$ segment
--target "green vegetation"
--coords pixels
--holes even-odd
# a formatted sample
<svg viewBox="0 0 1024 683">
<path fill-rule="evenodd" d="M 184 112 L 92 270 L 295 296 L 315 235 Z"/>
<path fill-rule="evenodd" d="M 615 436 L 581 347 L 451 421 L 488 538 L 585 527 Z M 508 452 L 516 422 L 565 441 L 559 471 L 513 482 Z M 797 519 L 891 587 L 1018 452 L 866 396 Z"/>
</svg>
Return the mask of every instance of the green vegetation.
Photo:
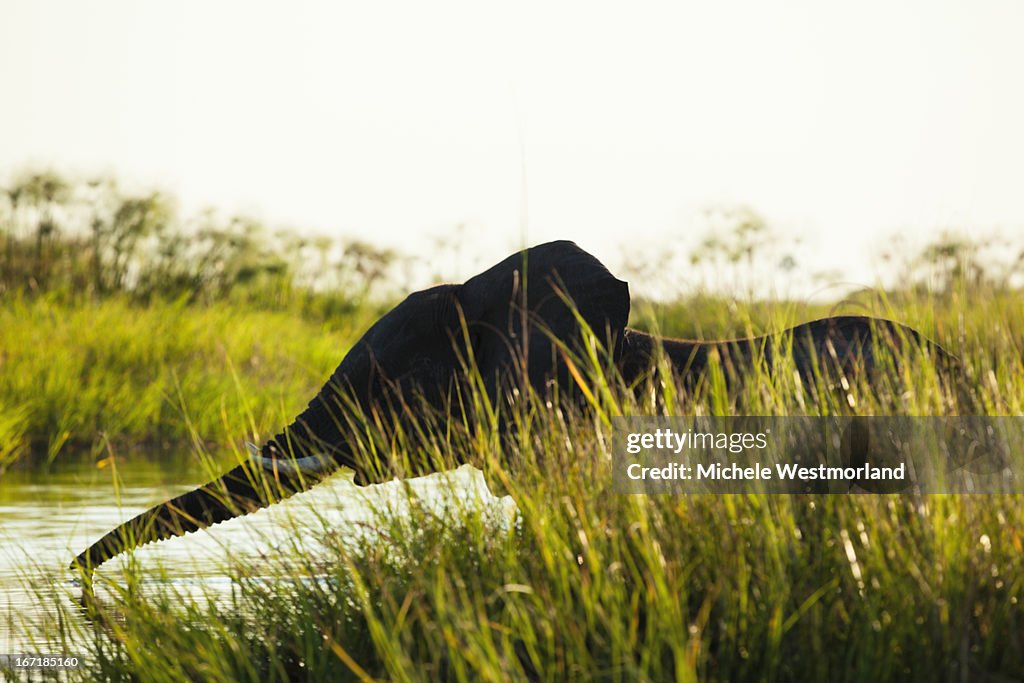
<svg viewBox="0 0 1024 683">
<path fill-rule="evenodd" d="M 157 300 L 142 305 L 124 296 L 69 302 L 58 296 L 8 296 L 0 308 L 0 471 L 15 462 L 32 467 L 83 454 L 102 457 L 111 453 L 159 453 L 191 449 L 195 438 L 212 447 L 259 440 L 275 433 L 306 404 L 356 339 L 380 313 L 380 305 L 364 304 L 336 316 L 261 308 L 230 301 L 202 304 Z M 706 295 L 667 304 L 637 304 L 633 323 L 671 336 L 728 337 L 775 330 L 830 313 L 871 313 L 908 323 L 967 359 L 972 378 L 993 389 L 991 409 L 999 414 L 1021 414 L 1022 396 L 1009 389 L 1022 357 L 1017 330 L 1024 330 L 1024 306 L 1015 290 L 989 290 L 977 302 L 962 292 L 948 298 L 899 295 L 880 297 L 866 292 L 839 305 L 757 302 L 748 304 Z"/>
<path fill-rule="evenodd" d="M 142 304 L 158 299 L 203 303 L 227 300 L 256 307 L 298 310 L 308 314 L 330 315 L 345 312 L 370 297 L 402 288 L 399 257 L 393 252 L 356 240 L 337 241 L 326 237 L 307 238 L 287 230 L 274 230 L 246 216 L 224 216 L 211 209 L 187 218 L 179 215 L 171 198 L 160 192 L 124 192 L 113 180 L 101 178 L 77 183 L 49 171 L 26 172 L 14 178 L 0 197 L 8 201 L 0 209 L 0 297 L 16 293 L 39 294 L 75 301 L 120 295 Z"/>
<path fill-rule="evenodd" d="M 199 600 L 167 582 L 156 593 L 141 591 L 139 566 L 101 576 L 104 600 L 91 608 L 92 627 L 66 617 L 53 635 L 68 652 L 84 641 L 89 678 L 159 680 L 548 680 L 936 680 L 1024 672 L 1020 602 L 1024 599 L 1024 513 L 1019 496 L 764 496 L 630 496 L 610 494 L 610 417 L 619 414 L 812 414 L 854 409 L 862 413 L 941 413 L 948 404 L 926 359 L 919 358 L 880 392 L 855 383 L 847 390 L 819 385 L 801 389 L 785 362 L 732 393 L 713 380 L 693 395 L 667 384 L 637 398 L 601 371 L 599 362 L 577 361 L 593 401 L 588 412 L 552 411 L 535 395 L 517 406 L 513 438 L 504 444 L 493 430 L 431 429 L 427 453 L 398 455 L 471 460 L 512 495 L 520 511 L 513 523 L 480 505 L 452 503 L 444 510 L 405 489 L 406 507 L 374 502 L 374 522 L 349 528 L 324 527 L 268 554 L 257 566 L 234 563 L 224 569 L 234 578 L 230 599 Z M 980 377 L 978 392 L 994 412 L 1019 411 L 1024 392 L 1024 367 L 1010 352 L 1010 334 L 990 333 L 969 343 L 965 357 Z"/>
<path fill-rule="evenodd" d="M 119 298 L 71 304 L 45 298 L 14 298 L 0 308 L 0 441 L 9 447 L 0 467 L 22 454 L 38 464 L 80 452 L 93 453 L 176 449 L 189 448 L 194 434 L 211 443 L 236 443 L 272 435 L 315 393 L 360 332 L 372 321 L 374 309 L 360 309 L 342 319 L 319 322 L 279 311 L 247 310 L 228 303 L 188 306 L 181 303 L 153 303 L 144 307 Z"/>
<path fill-rule="evenodd" d="M 195 436 L 214 444 L 266 437 L 286 423 L 322 383 L 359 333 L 374 320 L 397 287 L 398 255 L 360 242 L 304 238 L 287 231 L 274 231 L 245 217 L 222 217 L 212 210 L 195 217 L 179 217 L 170 198 L 158 192 L 126 193 L 107 178 L 76 183 L 51 172 L 27 172 L 15 177 L 3 193 L 0 208 L 0 474 L 14 462 L 34 466 L 82 453 L 101 455 L 115 451 L 156 452 L 188 448 Z"/>
<path fill-rule="evenodd" d="M 291 547 L 274 548 L 258 566 L 225 559 L 233 590 L 203 600 L 174 583 L 141 586 L 154 567 L 105 568 L 97 579 L 103 599 L 87 609 L 89 621 L 63 603 L 47 638 L 86 658 L 82 680 L 551 680 L 882 680 L 1015 679 L 1024 674 L 1024 507 L 1019 496 L 626 496 L 610 494 L 610 417 L 623 414 L 946 414 L 953 410 L 926 358 L 898 362 L 878 386 L 801 385 L 788 365 L 757 373 L 741 388 L 728 391 L 715 374 L 693 394 L 669 383 L 634 394 L 601 369 L 601 358 L 576 360 L 591 403 L 586 413 L 549 409 L 538 396 L 524 397 L 515 409 L 512 434 L 505 442 L 492 430 L 432 429 L 429 449 L 435 458 L 475 462 L 516 501 L 519 511 L 514 520 L 479 505 L 451 503 L 443 510 L 404 487 L 404 506 L 372 501 L 374 523 L 297 537 Z M 197 281 L 160 276 L 160 230 L 139 228 L 139 240 L 116 240 L 107 226 L 95 232 L 104 247 L 90 252 L 88 232 L 55 229 L 61 192 L 40 181 L 31 201 L 17 195 L 18 226 L 7 229 L 0 330 L 0 462 L 38 466 L 85 450 L 103 457 L 132 452 L 138 444 L 170 447 L 197 456 L 238 450 L 240 440 L 271 434 L 300 409 L 379 310 L 373 296 L 312 288 L 295 265 L 253 273 L 240 267 L 221 285 L 192 289 Z M 714 337 L 776 330 L 824 313 L 872 313 L 913 325 L 960 356 L 985 413 L 1019 415 L 1024 409 L 1024 299 L 1014 287 L 1015 266 L 994 272 L 971 244 L 945 237 L 909 267 L 900 292 L 862 292 L 834 306 L 734 300 L 708 294 L 669 304 L 636 306 L 635 323 L 666 334 Z M 722 249 L 724 263 L 754 259 L 752 250 Z M 262 246 L 247 252 L 256 262 L 274 250 Z M 391 434 L 378 443 L 403 444 L 409 434 Z M 480 404 L 480 423 L 491 424 L 488 407 Z"/>
<path fill-rule="evenodd" d="M 74 181 L 49 171 L 27 171 L 13 177 L 0 195 L 0 470 L 16 462 L 33 467 L 80 453 L 159 452 L 190 447 L 195 437 L 210 445 L 258 439 L 280 428 L 324 380 L 359 333 L 406 290 L 400 278 L 406 258 L 359 241 L 304 237 L 285 230 L 274 231 L 252 219 L 206 211 L 197 216 L 179 216 L 172 199 L 158 191 L 126 192 L 110 179 Z M 992 239 L 978 243 L 953 234 L 940 237 L 917 255 L 883 254 L 902 274 L 903 290 L 885 293 L 863 292 L 836 304 L 791 303 L 699 293 L 675 302 L 634 306 L 633 324 L 673 336 L 712 338 L 761 333 L 832 313 L 872 313 L 909 323 L 955 352 L 993 338 L 977 372 L 1002 371 L 997 360 L 1019 358 L 1019 343 L 1009 332 L 1022 329 L 1017 285 L 1024 270 L 1024 252 Z M 782 249 L 763 219 L 748 207 L 712 212 L 717 235 L 697 245 L 690 264 L 719 273 L 756 272 L 770 266 L 792 271 L 795 259 Z M 998 410 L 1019 412 L 1015 396 L 1001 396 Z"/>
</svg>

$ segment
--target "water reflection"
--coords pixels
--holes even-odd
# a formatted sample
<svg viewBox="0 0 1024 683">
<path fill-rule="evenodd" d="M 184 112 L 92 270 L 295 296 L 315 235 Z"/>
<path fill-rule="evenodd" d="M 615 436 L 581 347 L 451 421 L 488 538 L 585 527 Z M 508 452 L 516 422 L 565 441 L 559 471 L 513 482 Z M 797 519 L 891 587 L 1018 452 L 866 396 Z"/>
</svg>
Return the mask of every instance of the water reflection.
<svg viewBox="0 0 1024 683">
<path fill-rule="evenodd" d="M 168 469 L 167 465 L 139 462 L 121 470 L 122 483 L 115 488 L 111 473 L 89 464 L 64 467 L 54 474 L 6 473 L 0 486 L 0 653 L 35 652 L 61 652 L 58 643 L 48 641 L 59 600 L 70 604 L 82 594 L 67 563 L 80 551 L 105 532 L 159 502 L 190 489 L 211 477 L 199 469 Z M 134 552 L 143 594 L 171 589 L 186 600 L 230 599 L 232 584 L 224 572 L 229 560 L 257 566 L 260 558 L 290 546 L 298 529 L 303 548 L 313 552 L 326 532 L 359 529 L 373 518 L 368 502 L 379 508 L 382 503 L 402 505 L 406 495 L 398 483 L 366 488 L 357 487 L 342 473 L 307 492 L 260 511 L 201 531 L 139 548 Z M 416 494 L 443 504 L 448 492 L 460 499 L 473 498 L 485 505 L 511 506 L 511 500 L 491 497 L 478 471 L 465 467 L 447 475 L 426 477 L 410 482 Z M 125 555 L 105 564 L 97 574 L 117 579 L 129 560 Z"/>
</svg>

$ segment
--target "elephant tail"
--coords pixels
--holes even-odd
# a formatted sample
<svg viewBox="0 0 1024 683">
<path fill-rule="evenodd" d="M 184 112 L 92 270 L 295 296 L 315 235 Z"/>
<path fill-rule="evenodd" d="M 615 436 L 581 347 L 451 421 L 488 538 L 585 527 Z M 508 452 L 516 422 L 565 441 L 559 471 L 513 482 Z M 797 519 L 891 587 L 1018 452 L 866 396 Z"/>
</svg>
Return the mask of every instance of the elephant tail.
<svg viewBox="0 0 1024 683">
<path fill-rule="evenodd" d="M 89 578 L 98 566 L 120 554 L 148 543 L 190 533 L 268 506 L 294 494 L 308 489 L 338 469 L 332 461 L 313 456 L 291 460 L 263 457 L 255 447 L 250 447 L 253 451 L 251 459 L 235 467 L 214 480 L 151 508 L 109 532 L 76 557 L 70 566 L 72 570 L 84 570 Z"/>
</svg>

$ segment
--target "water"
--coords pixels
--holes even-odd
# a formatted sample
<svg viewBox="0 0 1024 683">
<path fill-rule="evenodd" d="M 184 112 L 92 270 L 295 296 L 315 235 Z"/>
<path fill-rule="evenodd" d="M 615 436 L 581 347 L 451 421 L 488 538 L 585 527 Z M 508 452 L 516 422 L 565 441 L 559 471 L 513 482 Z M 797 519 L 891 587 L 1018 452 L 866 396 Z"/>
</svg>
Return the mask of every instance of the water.
<svg viewBox="0 0 1024 683">
<path fill-rule="evenodd" d="M 64 467 L 54 474 L 8 473 L 0 480 L 0 653 L 66 654 L 54 639 L 54 622 L 61 602 L 70 607 L 81 592 L 68 565 L 74 556 L 111 528 L 154 505 L 210 479 L 198 469 L 141 461 L 119 467 L 120 486 L 115 487 L 112 472 L 89 463 Z M 158 590 L 171 584 L 178 592 L 202 597 L 230 595 L 231 583 L 227 575 L 228 559 L 255 563 L 291 542 L 298 530 L 304 547 L 315 553 L 318 539 L 326 533 L 365 528 L 357 522 L 372 520 L 370 504 L 376 506 L 385 501 L 401 505 L 406 495 L 397 483 L 359 489 L 342 473 L 311 490 L 255 513 L 192 534 L 145 546 L 133 553 L 141 574 L 143 590 Z M 449 495 L 512 510 L 511 500 L 491 497 L 479 472 L 465 466 L 447 475 L 434 475 L 411 481 L 415 493 L 442 504 Z M 104 565 L 99 572 L 114 578 L 125 561 L 123 556 Z"/>
</svg>

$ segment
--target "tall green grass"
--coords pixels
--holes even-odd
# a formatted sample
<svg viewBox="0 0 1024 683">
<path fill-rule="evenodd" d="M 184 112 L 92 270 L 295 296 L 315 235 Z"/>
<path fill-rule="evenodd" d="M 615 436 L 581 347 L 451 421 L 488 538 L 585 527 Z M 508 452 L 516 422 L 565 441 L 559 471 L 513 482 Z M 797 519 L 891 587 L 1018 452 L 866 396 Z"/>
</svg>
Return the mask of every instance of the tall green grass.
<svg viewBox="0 0 1024 683">
<path fill-rule="evenodd" d="M 67 304 L 42 298 L 11 298 L 0 309 L 0 469 L 20 455 L 41 463 L 83 452 L 105 453 L 111 445 L 119 451 L 187 449 L 194 434 L 208 443 L 263 439 L 282 427 L 282 417 L 302 408 L 377 312 L 368 307 L 340 319 L 315 320 L 291 313 L 241 309 L 226 303 L 201 306 L 162 302 L 143 307 L 115 298 L 96 303 Z"/>
<path fill-rule="evenodd" d="M 180 594 L 172 582 L 154 592 L 138 590 L 143 567 L 100 573 L 104 599 L 89 608 L 89 622 L 66 610 L 50 637 L 86 657 L 86 680 L 492 680 L 726 681 L 765 680 L 1013 680 L 1024 674 L 1024 500 L 1013 495 L 653 496 L 611 494 L 610 417 L 622 414 L 943 414 L 956 410 L 927 356 L 881 359 L 887 375 L 876 385 L 834 382 L 802 383 L 787 361 L 754 369 L 742 387 L 727 387 L 719 372 L 692 392 L 668 381 L 628 392 L 596 355 L 575 360 L 590 405 L 584 410 L 552 406 L 536 395 L 523 396 L 509 414 L 512 430 L 504 439 L 493 428 L 493 406 L 477 400 L 476 430 L 427 425 L 380 437 L 388 457 L 472 462 L 514 499 L 519 511 L 513 520 L 483 503 L 438 505 L 404 486 L 402 507 L 369 497 L 375 520 L 369 527 L 325 528 L 272 551 L 259 563 L 225 562 L 233 584 L 229 600 L 199 600 Z M 1016 299 L 994 297 L 967 308 L 944 302 L 881 302 L 902 321 L 919 326 L 960 355 L 979 405 L 991 414 L 1021 414 L 1024 378 L 1019 342 L 1024 305 Z M 784 308 L 773 324 L 791 323 Z M 742 309 L 728 324 L 744 326 Z"/>
<path fill-rule="evenodd" d="M 272 434 L 312 396 L 358 336 L 381 312 L 376 306 L 355 307 L 342 316 L 263 310 L 225 302 L 199 306 L 155 300 L 145 307 L 122 298 L 73 303 L 57 298 L 25 298 L 7 297 L 0 309 L 0 468 L 17 460 L 40 464 L 84 452 L 105 453 L 112 445 L 118 451 L 188 449 L 194 434 L 209 444 L 255 440 Z M 880 315 L 912 325 L 953 352 L 964 355 L 973 380 L 987 388 L 995 414 L 1021 414 L 1021 396 L 1003 387 L 1011 387 L 1024 355 L 1024 304 L 1012 289 L 956 294 L 949 298 L 863 293 L 836 304 L 799 304 L 783 302 L 738 303 L 724 298 L 698 297 L 670 304 L 636 306 L 633 323 L 665 335 L 708 338 L 733 337 L 774 331 L 826 314 L 853 313 Z"/>
</svg>

